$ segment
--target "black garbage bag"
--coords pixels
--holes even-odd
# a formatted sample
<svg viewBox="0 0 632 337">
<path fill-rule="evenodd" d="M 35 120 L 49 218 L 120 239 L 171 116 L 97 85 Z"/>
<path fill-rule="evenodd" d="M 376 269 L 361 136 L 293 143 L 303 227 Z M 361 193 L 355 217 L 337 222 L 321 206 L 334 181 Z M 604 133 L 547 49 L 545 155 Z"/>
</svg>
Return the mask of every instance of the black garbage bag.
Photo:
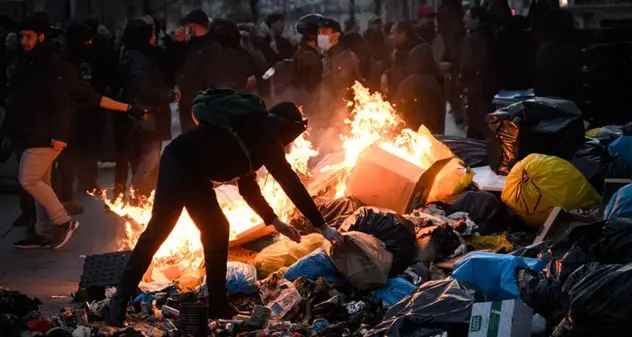
<svg viewBox="0 0 632 337">
<path fill-rule="evenodd" d="M 370 337 L 385 336 L 394 337 L 415 336 L 428 337 L 447 332 L 449 336 L 467 336 L 472 306 L 475 302 L 485 301 L 484 294 L 472 287 L 456 280 L 447 279 L 438 281 L 431 281 L 424 284 L 412 294 L 390 308 L 386 314 L 382 323 L 373 328 L 366 336 Z"/>
<path fill-rule="evenodd" d="M 625 160 L 618 156 L 612 156 L 604 145 L 595 139 L 587 138 L 585 143 L 581 149 L 576 153 L 571 162 L 587 179 L 591 184 L 599 193 L 603 192 L 605 178 L 632 178 L 632 166 Z"/>
<path fill-rule="evenodd" d="M 409 221 L 396 213 L 389 210 L 369 207 L 361 207 L 348 217 L 340 227 L 341 231 L 357 231 L 372 235 L 382 241 L 385 245 L 386 250 L 393 254 L 393 263 L 389 276 L 397 276 L 404 272 L 412 262 L 416 249 L 416 239 L 413 224 Z"/>
<path fill-rule="evenodd" d="M 567 317 L 558 327 L 552 336 L 561 337 L 582 337 L 605 336 L 616 336 L 627 335 L 632 329 L 632 292 L 632 264 L 618 265 L 613 265 L 590 263 L 577 270 L 578 275 L 570 278 L 564 286 L 565 289 L 569 289 L 570 305 L 570 310 Z"/>
<path fill-rule="evenodd" d="M 448 147 L 454 154 L 456 156 L 461 159 L 470 167 L 480 167 L 489 165 L 487 151 L 487 146 L 485 141 L 470 138 L 446 135 L 434 135 L 437 140 L 438 140 Z"/>
<path fill-rule="evenodd" d="M 351 215 L 359 208 L 364 205 L 354 197 L 343 197 L 336 199 L 318 198 L 314 199 L 318 209 L 321 213 L 326 223 L 330 226 L 337 228 Z M 295 228 L 304 233 L 313 233 L 315 231 L 311 224 L 300 212 L 297 216 L 290 220 L 290 224 Z"/>
<path fill-rule="evenodd" d="M 514 214 L 493 194 L 486 191 L 468 191 L 458 200 L 447 207 L 446 214 L 449 215 L 458 212 L 465 212 L 469 214 L 469 218 L 477 224 L 481 235 L 487 235 L 499 232 L 505 230 L 513 220 Z"/>
<path fill-rule="evenodd" d="M 615 219 L 605 222 L 603 229 L 603 236 L 596 241 L 592 248 L 592 252 L 595 256 L 596 260 L 602 263 L 611 264 L 617 264 L 632 263 L 632 219 Z"/>
<path fill-rule="evenodd" d="M 438 262 L 446 259 L 463 243 L 460 237 L 449 225 L 445 224 L 446 225 L 432 226 L 421 228 L 416 231 L 418 251 L 415 257 L 415 261 L 424 262 Z"/>
<path fill-rule="evenodd" d="M 583 143 L 584 139 L 584 127 L 581 112 L 573 102 L 565 100 L 539 97 L 517 103 L 488 115 L 487 120 L 488 124 L 495 134 L 495 139 L 488 143 L 488 153 L 491 168 L 498 172 L 508 174 L 514 164 L 523 159 L 530 154 L 537 153 L 556 156 L 565 159 L 570 160 Z"/>
</svg>

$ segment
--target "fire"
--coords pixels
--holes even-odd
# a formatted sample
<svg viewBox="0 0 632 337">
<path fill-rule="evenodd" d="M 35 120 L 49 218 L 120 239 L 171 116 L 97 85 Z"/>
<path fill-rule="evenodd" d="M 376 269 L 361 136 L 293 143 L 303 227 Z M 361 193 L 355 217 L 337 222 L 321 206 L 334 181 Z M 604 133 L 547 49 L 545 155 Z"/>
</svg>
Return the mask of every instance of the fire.
<svg viewBox="0 0 632 337">
<path fill-rule="evenodd" d="M 356 81 L 353 87 L 355 93 L 354 102 L 349 102 L 350 114 L 345 120 L 346 129 L 340 136 L 345 159 L 339 163 L 321 168 L 320 172 L 335 173 L 337 178 L 331 187 L 334 196 L 339 197 L 344 196 L 347 179 L 362 152 L 372 146 L 378 146 L 422 168 L 426 169 L 437 160 L 453 154 L 432 137 L 428 130 L 423 126 L 419 132 L 402 128 L 403 122 L 398 116 L 393 106 L 378 93 L 372 93 Z M 195 256 L 200 259 L 202 247 L 199 238 L 199 231 L 185 209 L 172 232 L 154 257 L 154 262 L 163 261 L 173 261 L 174 257 Z M 241 233 L 260 224 L 261 220 L 240 197 L 236 187 L 232 185 L 223 185 L 216 188 L 219 203 L 231 225 L 231 241 Z M 114 213 L 126 219 L 126 240 L 123 248 L 128 249 L 134 246 L 151 217 L 153 195 L 147 201 L 136 207 L 124 204 L 121 199 L 111 203 L 105 198 L 107 204 Z M 263 195 L 280 217 L 287 218 L 294 210 L 294 206 L 271 176 L 262 168 L 258 173 L 258 180 Z M 293 143 L 286 156 L 289 163 L 299 174 L 307 178 L 311 176 L 308 161 L 319 154 L 304 134 Z"/>
</svg>

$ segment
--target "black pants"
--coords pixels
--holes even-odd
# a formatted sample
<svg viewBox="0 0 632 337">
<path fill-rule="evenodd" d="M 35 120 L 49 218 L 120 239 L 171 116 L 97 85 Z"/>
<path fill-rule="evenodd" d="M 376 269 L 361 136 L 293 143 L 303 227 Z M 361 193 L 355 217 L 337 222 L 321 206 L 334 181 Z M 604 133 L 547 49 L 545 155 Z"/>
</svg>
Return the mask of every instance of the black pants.
<svg viewBox="0 0 632 337">
<path fill-rule="evenodd" d="M 78 119 L 77 123 L 78 127 L 75 131 L 75 150 L 76 176 L 79 182 L 79 186 L 83 189 L 93 188 L 97 186 L 98 162 L 101 156 L 106 119 L 106 112 L 101 109 L 90 109 L 90 110 L 82 112 Z"/>
<path fill-rule="evenodd" d="M 124 114 L 117 113 L 116 115 L 113 115 L 113 133 L 115 146 L 116 158 L 115 180 L 114 193 L 115 197 L 127 191 L 127 182 L 130 169 L 134 172 L 135 165 L 133 159 L 133 147 L 131 134 L 132 130 L 132 121 Z"/>
<path fill-rule="evenodd" d="M 467 137 L 482 140 L 486 140 L 491 132 L 486 121 L 487 114 L 491 112 L 493 99 L 495 94 L 483 91 L 477 90 L 477 88 L 468 88 L 468 94 L 467 99 L 468 101 L 466 111 L 468 127 Z"/>
<path fill-rule="evenodd" d="M 219 205 L 212 183 L 194 174 L 177 160 L 168 145 L 160 161 L 159 173 L 152 213 L 152 217 L 145 231 L 140 237 L 126 265 L 117 294 L 117 298 L 127 301 L 134 293 L 138 285 L 149 266 L 156 252 L 172 231 L 185 207 L 200 231 L 206 265 L 207 285 L 209 292 L 208 302 L 210 315 L 215 310 L 222 310 L 227 303 L 226 280 L 226 265 L 228 256 L 229 224 Z"/>
<path fill-rule="evenodd" d="M 20 203 L 21 216 L 25 221 L 28 225 L 27 230 L 27 234 L 35 234 L 36 212 L 35 205 L 35 201 L 32 196 L 25 191 L 21 186 L 19 195 L 20 199 L 19 203 Z M 22 149 L 16 149 L 15 154 L 17 161 L 19 167 L 24 150 Z"/>
</svg>

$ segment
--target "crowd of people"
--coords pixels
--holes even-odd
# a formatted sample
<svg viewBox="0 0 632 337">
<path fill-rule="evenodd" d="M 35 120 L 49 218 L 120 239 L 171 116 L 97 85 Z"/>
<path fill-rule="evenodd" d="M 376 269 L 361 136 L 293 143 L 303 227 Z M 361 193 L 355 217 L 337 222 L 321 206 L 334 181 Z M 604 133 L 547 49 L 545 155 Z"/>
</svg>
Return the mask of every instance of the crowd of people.
<svg viewBox="0 0 632 337">
<path fill-rule="evenodd" d="M 254 24 L 239 24 L 223 18 L 210 18 L 203 10 L 194 10 L 184 17 L 175 31 L 167 33 L 162 22 L 149 16 L 134 18 L 113 34 L 93 19 L 73 20 L 61 28 L 51 26 L 44 13 L 36 13 L 16 24 L 3 19 L 1 37 L 5 42 L 0 54 L 3 106 L 7 115 L 0 134 L 0 139 L 9 143 L 19 163 L 19 181 L 23 190 L 20 199 L 21 214 L 13 225 L 27 227 L 27 237 L 14 245 L 19 248 L 63 247 L 79 224 L 70 217 L 84 210 L 72 200 L 75 178 L 80 190 L 99 190 L 97 175 L 106 121 L 111 121 L 115 148 L 114 196 L 124 195 L 132 188 L 136 197 L 130 203 L 149 195 L 156 187 L 163 142 L 171 139 L 171 104 L 177 102 L 180 126 L 185 134 L 197 128 L 192 112 L 195 97 L 204 90 L 222 88 L 255 93 L 269 106 L 282 101 L 290 101 L 302 107 L 316 135 L 327 135 L 326 130 L 342 122 L 336 112 L 346 108 L 343 98 L 349 98 L 351 86 L 357 81 L 374 91 L 380 91 L 396 106 L 408 127 L 415 129 L 423 124 L 433 133 L 444 133 L 447 107 L 458 124 L 467 126 L 467 136 L 482 139 L 489 136 L 484 117 L 492 110 L 492 98 L 501 88 L 510 90 L 534 88 L 537 95 L 577 99 L 581 66 L 578 48 L 569 37 L 574 27 L 573 17 L 564 10 L 547 8 L 528 18 L 512 15 L 508 8 L 472 7 L 465 10 L 457 0 L 444 0 L 436 13 L 432 7 L 419 8 L 417 21 L 384 22 L 379 18 L 372 19 L 363 33 L 352 18 L 342 26 L 337 20 L 310 13 L 299 19 L 294 28 L 300 39 L 296 42 L 284 35 L 287 30 L 284 14 L 274 13 L 265 19 L 266 33 Z"/>
</svg>

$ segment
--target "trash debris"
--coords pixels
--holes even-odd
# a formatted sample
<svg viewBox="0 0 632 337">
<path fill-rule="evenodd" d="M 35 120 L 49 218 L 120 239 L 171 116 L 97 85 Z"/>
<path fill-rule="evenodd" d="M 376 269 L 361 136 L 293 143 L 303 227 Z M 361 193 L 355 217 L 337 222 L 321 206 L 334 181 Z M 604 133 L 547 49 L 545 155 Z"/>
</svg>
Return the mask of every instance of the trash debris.
<svg viewBox="0 0 632 337">
<path fill-rule="evenodd" d="M 629 165 L 632 165 L 632 136 L 621 136 L 608 145 L 608 150 L 610 154 L 614 156 L 618 156 L 625 160 Z"/>
<path fill-rule="evenodd" d="M 519 268 L 532 270 L 537 272 L 546 267 L 547 261 L 544 260 L 483 252 L 472 252 L 460 259 L 454 266 L 454 270 L 450 278 L 471 284 L 484 292 L 491 300 L 500 301 L 511 299 L 521 299 L 516 275 Z M 482 269 L 486 272 L 481 273 Z"/>
<path fill-rule="evenodd" d="M 416 234 L 418 250 L 414 257 L 415 261 L 428 262 L 442 261 L 452 256 L 455 252 L 464 242 L 460 236 L 448 225 L 444 225 L 440 226 L 432 226 L 418 229 Z"/>
<path fill-rule="evenodd" d="M 277 321 L 281 320 L 298 305 L 302 298 L 293 283 L 286 280 L 281 280 L 276 284 L 270 284 L 269 286 L 270 293 L 265 295 L 265 298 L 262 292 L 262 301 L 270 311 L 270 318 Z"/>
<path fill-rule="evenodd" d="M 481 292 L 470 286 L 456 280 L 448 279 L 439 281 L 431 281 L 424 284 L 409 296 L 390 308 L 386 314 L 383 321 L 367 333 L 366 337 L 388 336 L 393 337 L 416 336 L 440 336 L 446 332 L 451 336 L 467 336 L 472 307 L 475 302 L 484 301 L 485 297 Z"/>
<path fill-rule="evenodd" d="M 366 233 L 374 236 L 384 243 L 387 251 L 392 254 L 393 260 L 390 276 L 396 276 L 402 273 L 411 263 L 416 249 L 415 244 L 415 233 L 412 223 L 396 213 L 383 209 L 368 207 L 362 207 L 347 219 L 340 228 L 343 231 L 356 231 Z"/>
<path fill-rule="evenodd" d="M 505 301 L 486 302 L 473 304 L 468 337 L 515 337 L 522 336 L 527 337 L 531 336 L 531 330 L 533 319 L 533 310 L 522 302 L 518 300 L 503 300 Z"/>
<path fill-rule="evenodd" d="M 361 232 L 347 232 L 343 234 L 345 243 L 338 247 L 335 247 L 328 242 L 325 243 L 325 250 L 338 270 L 349 283 L 359 290 L 372 290 L 383 286 L 386 284 L 393 261 L 393 257 L 391 253 L 385 249 L 384 243 L 375 237 Z"/>
<path fill-rule="evenodd" d="M 449 148 L 453 152 L 455 156 L 461 159 L 470 167 L 479 167 L 489 165 L 486 145 L 485 141 L 470 138 L 446 135 L 434 135 L 438 140 Z"/>
<path fill-rule="evenodd" d="M 317 198 L 314 200 L 326 223 L 330 226 L 336 228 L 340 227 L 345 220 L 363 205 L 360 201 L 353 197 L 342 197 L 344 198 L 335 199 Z M 309 221 L 301 214 L 298 214 L 290 220 L 290 224 L 298 230 L 307 233 L 313 233 L 314 230 Z"/>
<path fill-rule="evenodd" d="M 554 207 L 561 207 L 567 209 L 591 207 L 599 204 L 600 196 L 581 173 L 567 161 L 556 157 L 539 154 L 531 154 L 516 164 L 507 177 L 507 182 L 501 196 L 502 201 L 526 223 L 538 228 L 544 223 Z"/>
<path fill-rule="evenodd" d="M 412 283 L 407 280 L 403 278 L 392 278 L 387 281 L 387 285 L 383 288 L 375 290 L 374 291 L 375 296 L 381 299 L 385 307 L 389 307 L 395 304 L 412 293 L 416 288 Z"/>
<path fill-rule="evenodd" d="M 487 122 L 496 135 L 495 142 L 489 144 L 488 153 L 490 164 L 493 170 L 507 174 L 511 171 L 514 165 L 528 156 L 535 153 L 554 156 L 564 159 L 570 160 L 583 143 L 584 139 L 584 127 L 581 112 L 572 101 L 558 99 L 537 97 L 511 105 L 487 116 Z"/>
<path fill-rule="evenodd" d="M 496 253 L 502 253 L 507 254 L 513 251 L 514 249 L 513 245 L 508 241 L 505 235 L 492 235 L 490 236 L 474 236 L 464 239 L 468 245 L 470 245 L 476 250 L 490 250 Z"/>
<path fill-rule="evenodd" d="M 606 219 L 627 218 L 632 220 L 632 183 L 623 187 L 616 192 L 611 198 L 605 210 L 605 214 Z"/>
<path fill-rule="evenodd" d="M 609 153 L 607 147 L 602 144 L 597 140 L 588 138 L 582 148 L 576 153 L 571 162 L 586 178 L 599 193 L 603 192 L 604 184 L 606 178 L 632 178 L 632 165 L 619 156 Z"/>
<path fill-rule="evenodd" d="M 301 243 L 295 243 L 288 239 L 283 239 L 276 242 L 265 248 L 255 257 L 254 264 L 260 276 L 264 278 L 283 267 L 289 267 L 301 258 L 322 246 L 324 239 L 321 234 L 311 234 L 302 237 Z"/>
<path fill-rule="evenodd" d="M 425 282 L 430 280 L 429 263 L 425 262 L 417 262 L 406 269 L 403 274 L 398 277 L 408 281 L 415 286 L 418 286 Z"/>
<path fill-rule="evenodd" d="M 494 194 L 484 191 L 468 191 L 458 200 L 449 205 L 446 210 L 446 214 L 450 215 L 459 212 L 463 212 L 467 213 L 468 218 L 476 224 L 481 235 L 485 235 L 504 230 L 507 226 L 509 215 L 507 209 Z"/>
<path fill-rule="evenodd" d="M 321 277 L 325 278 L 327 281 L 332 282 L 341 281 L 342 279 L 340 274 L 331 260 L 323 248 L 320 248 L 304 257 L 288 268 L 283 277 L 292 282 L 301 277 L 303 277 L 311 280 L 315 280 Z"/>
</svg>

